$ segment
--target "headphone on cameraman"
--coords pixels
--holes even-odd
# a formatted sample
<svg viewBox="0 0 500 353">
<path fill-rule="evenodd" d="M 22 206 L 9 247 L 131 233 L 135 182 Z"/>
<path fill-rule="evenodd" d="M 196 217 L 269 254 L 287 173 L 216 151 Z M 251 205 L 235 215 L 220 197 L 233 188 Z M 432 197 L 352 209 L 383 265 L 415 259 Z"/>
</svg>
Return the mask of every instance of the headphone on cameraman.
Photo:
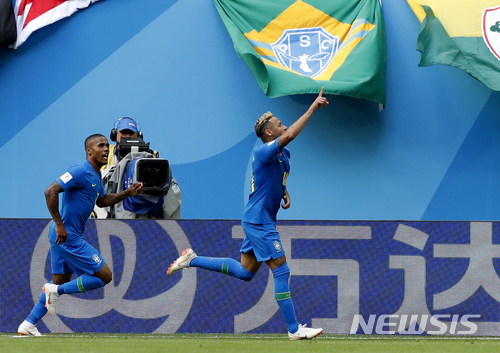
<svg viewBox="0 0 500 353">
<path fill-rule="evenodd" d="M 110 137 L 111 141 L 116 142 L 117 134 L 118 133 L 117 126 L 119 122 L 123 119 L 129 119 L 135 122 L 137 126 L 137 134 L 139 138 L 143 139 L 143 134 L 141 130 L 140 132 L 140 124 L 139 124 L 133 119 L 129 117 L 125 117 L 118 119 L 115 123 L 115 125 L 113 129 L 112 129 L 110 133 Z"/>
</svg>

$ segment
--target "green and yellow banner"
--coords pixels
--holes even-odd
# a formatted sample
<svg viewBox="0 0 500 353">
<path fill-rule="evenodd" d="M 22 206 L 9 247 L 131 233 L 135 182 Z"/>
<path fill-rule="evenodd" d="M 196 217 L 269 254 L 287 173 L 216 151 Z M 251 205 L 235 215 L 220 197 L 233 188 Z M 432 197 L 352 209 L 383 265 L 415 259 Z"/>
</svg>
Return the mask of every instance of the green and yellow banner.
<svg viewBox="0 0 500 353">
<path fill-rule="evenodd" d="M 335 1 L 313 0 L 214 0 L 215 5 L 240 57 L 244 60 L 266 95 L 271 98 L 289 95 L 309 93 L 317 94 L 324 85 L 325 94 L 345 95 L 385 104 L 386 66 L 386 45 L 384 21 L 379 0 L 339 0 Z"/>
<path fill-rule="evenodd" d="M 483 83 L 492 90 L 500 91 L 500 0 L 406 0 L 422 24 L 417 43 L 417 50 L 421 52 L 419 66 L 429 66 L 439 64 L 452 66 L 462 70 Z"/>
</svg>

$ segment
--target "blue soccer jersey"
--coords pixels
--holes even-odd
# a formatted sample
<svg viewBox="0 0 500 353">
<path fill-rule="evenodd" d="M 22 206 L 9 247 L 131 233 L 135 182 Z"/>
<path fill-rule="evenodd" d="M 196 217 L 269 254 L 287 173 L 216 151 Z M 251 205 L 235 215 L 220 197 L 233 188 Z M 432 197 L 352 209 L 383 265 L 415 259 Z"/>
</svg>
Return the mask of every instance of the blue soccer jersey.
<svg viewBox="0 0 500 353">
<path fill-rule="evenodd" d="M 286 181 L 290 171 L 290 152 L 285 148 L 281 151 L 279 150 L 279 138 L 272 141 L 255 147 L 253 151 L 254 157 L 252 167 L 251 193 L 243 215 L 242 221 L 255 224 L 267 224 L 276 222 L 276 216 L 280 206 L 286 187 Z"/>
<path fill-rule="evenodd" d="M 89 162 L 86 160 L 70 167 L 67 172 L 57 179 L 57 181 L 64 191 L 62 195 L 61 217 L 68 234 L 67 241 L 63 244 L 68 245 L 76 244 L 81 241 L 86 221 L 90 215 L 97 199 L 102 197 L 106 194 L 101 179 L 101 173 L 97 174 Z M 55 242 L 56 237 L 54 224 L 53 223 L 49 235 L 50 242 Z"/>
</svg>

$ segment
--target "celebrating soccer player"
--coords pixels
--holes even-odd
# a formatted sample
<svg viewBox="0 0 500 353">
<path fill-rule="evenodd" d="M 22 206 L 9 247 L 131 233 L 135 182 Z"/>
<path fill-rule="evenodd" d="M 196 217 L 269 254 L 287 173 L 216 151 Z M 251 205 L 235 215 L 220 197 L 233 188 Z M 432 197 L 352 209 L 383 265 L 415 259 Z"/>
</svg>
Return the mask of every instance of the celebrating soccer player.
<svg viewBox="0 0 500 353">
<path fill-rule="evenodd" d="M 228 258 L 217 258 L 197 256 L 193 249 L 186 249 L 179 258 L 172 263 L 167 272 L 170 275 L 182 269 L 190 267 L 198 267 L 227 274 L 242 280 L 249 281 L 253 278 L 264 261 L 273 272 L 275 288 L 275 297 L 286 322 L 288 330 L 288 335 L 291 340 L 311 339 L 319 335 L 323 330 L 319 328 L 309 328 L 298 323 L 290 293 L 289 286 L 290 272 L 276 227 L 276 217 L 282 199 L 284 209 L 290 208 L 290 196 L 286 188 L 286 181 L 290 171 L 290 152 L 285 148 L 302 130 L 314 111 L 328 104 L 327 100 L 323 95 L 323 87 L 320 93 L 307 111 L 288 128 L 269 111 L 256 120 L 255 131 L 258 137 L 262 140 L 263 144 L 255 147 L 253 151 L 252 178 L 251 193 L 242 218 L 242 224 L 245 234 L 241 250 L 241 262 Z"/>
<path fill-rule="evenodd" d="M 110 206 L 130 196 L 134 196 L 143 192 L 143 183 L 133 183 L 129 189 L 113 194 L 105 192 L 101 179 L 100 168 L 108 163 L 109 144 L 106 138 L 100 134 L 90 135 L 85 141 L 86 160 L 72 166 L 46 189 L 45 194 L 48 209 L 53 219 L 49 232 L 51 263 L 53 278 L 52 282 L 44 285 L 39 300 L 35 305 L 27 319 L 22 322 L 18 329 L 18 333 L 22 335 L 41 336 L 36 326 L 37 322 L 49 311 L 50 315 L 55 315 L 55 304 L 60 295 L 83 292 L 103 287 L 112 280 L 112 272 L 98 251 L 83 239 L 83 235 L 85 224 L 91 213 L 95 204 L 101 207 Z M 59 193 L 63 193 L 61 212 L 59 212 Z M 73 273 L 77 275 L 76 279 L 70 280 Z"/>
</svg>

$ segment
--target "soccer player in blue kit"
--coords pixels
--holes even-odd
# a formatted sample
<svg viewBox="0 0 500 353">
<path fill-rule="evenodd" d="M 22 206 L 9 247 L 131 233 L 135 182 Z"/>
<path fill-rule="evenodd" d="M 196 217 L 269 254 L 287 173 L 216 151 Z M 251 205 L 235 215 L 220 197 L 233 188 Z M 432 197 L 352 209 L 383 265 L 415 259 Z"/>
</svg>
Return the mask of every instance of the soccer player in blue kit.
<svg viewBox="0 0 500 353">
<path fill-rule="evenodd" d="M 22 335 L 41 336 L 35 324 L 48 312 L 55 316 L 55 304 L 61 294 L 83 293 L 87 291 L 103 287 L 112 280 L 112 273 L 105 261 L 97 250 L 83 239 L 83 235 L 85 224 L 91 213 L 95 204 L 101 207 L 110 206 L 130 196 L 134 196 L 143 192 L 143 183 L 133 183 L 129 189 L 113 194 L 106 194 L 101 179 L 100 168 L 108 163 L 109 144 L 106 138 L 100 134 L 90 135 L 85 141 L 86 160 L 72 166 L 46 189 L 45 194 L 48 209 L 53 219 L 49 232 L 51 263 L 53 278 L 52 282 L 44 284 L 39 300 L 35 305 L 28 317 L 18 328 L 18 333 Z M 59 211 L 59 193 L 63 193 L 61 213 Z M 70 280 L 73 273 L 77 275 L 76 279 Z"/>
<path fill-rule="evenodd" d="M 184 250 L 180 257 L 172 263 L 167 272 L 168 276 L 187 267 L 198 267 L 223 273 L 250 282 L 264 261 L 273 273 L 275 288 L 275 297 L 288 327 L 288 335 L 291 340 L 312 339 L 324 331 L 320 328 L 309 328 L 298 323 L 290 293 L 289 286 L 290 272 L 278 233 L 276 229 L 276 217 L 282 199 L 284 209 L 290 208 L 290 197 L 286 188 L 286 180 L 290 171 L 290 152 L 285 148 L 301 131 L 314 112 L 321 107 L 327 105 L 328 101 L 323 95 L 323 87 L 318 96 L 307 111 L 288 128 L 282 124 L 280 120 L 269 112 L 261 116 L 255 124 L 255 132 L 263 143 L 253 149 L 254 159 L 252 165 L 252 190 L 242 218 L 242 224 L 245 234 L 241 249 L 241 262 L 228 258 L 216 258 L 197 256 L 195 252 L 191 249 Z"/>
</svg>

